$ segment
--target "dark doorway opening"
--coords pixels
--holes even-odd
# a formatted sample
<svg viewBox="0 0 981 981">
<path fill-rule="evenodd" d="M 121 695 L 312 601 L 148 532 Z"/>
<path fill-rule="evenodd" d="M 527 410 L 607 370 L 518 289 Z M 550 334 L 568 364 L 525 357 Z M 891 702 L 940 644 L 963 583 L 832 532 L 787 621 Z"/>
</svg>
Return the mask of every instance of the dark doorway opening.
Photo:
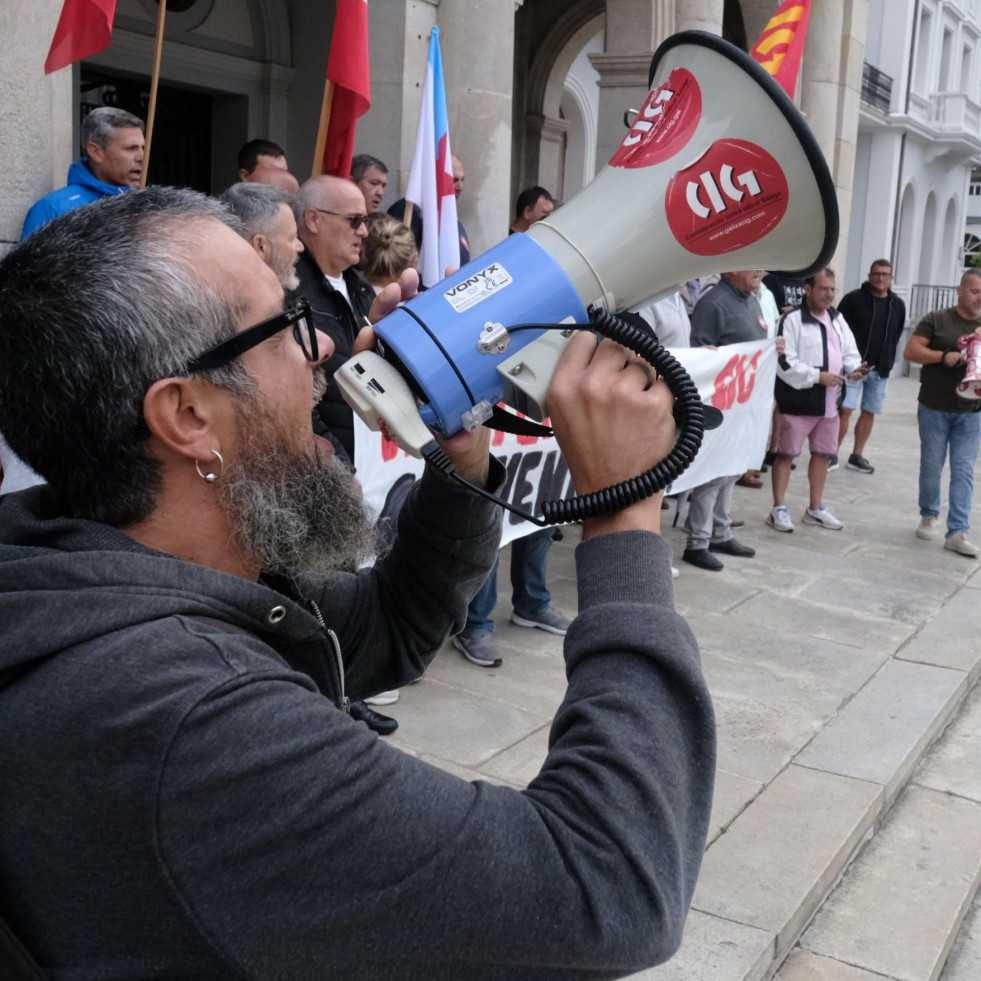
<svg viewBox="0 0 981 981">
<path fill-rule="evenodd" d="M 211 193 L 213 97 L 207 93 L 161 84 L 158 88 L 157 104 L 147 184 L 179 186 Z M 123 75 L 83 66 L 80 78 L 80 120 L 98 106 L 107 105 L 126 110 L 147 121 L 150 89 L 149 79 Z"/>
</svg>

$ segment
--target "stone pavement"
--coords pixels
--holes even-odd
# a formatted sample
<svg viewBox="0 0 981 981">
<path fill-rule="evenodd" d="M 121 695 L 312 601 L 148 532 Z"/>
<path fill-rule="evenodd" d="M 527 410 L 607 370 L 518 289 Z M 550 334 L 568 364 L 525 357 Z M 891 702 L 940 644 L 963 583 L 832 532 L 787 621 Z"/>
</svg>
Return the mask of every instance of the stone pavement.
<svg viewBox="0 0 981 981">
<path fill-rule="evenodd" d="M 758 550 L 755 560 L 728 558 L 721 573 L 706 572 L 677 561 L 676 602 L 698 638 L 718 720 L 718 769 L 709 843 L 681 952 L 667 965 L 634 976 L 647 981 L 760 981 L 935 981 L 956 941 L 945 981 L 981 978 L 981 914 L 974 903 L 981 872 L 981 699 L 970 695 L 981 668 L 981 564 L 915 538 L 917 489 L 916 378 L 895 377 L 865 453 L 877 471 L 867 476 L 844 468 L 852 437 L 847 438 L 840 470 L 829 474 L 825 502 L 846 525 L 841 532 L 828 531 L 799 521 L 806 502 L 806 453 L 792 479 L 787 503 L 798 530 L 780 534 L 763 525 L 771 500 L 768 486 L 758 491 L 736 488 L 733 513 L 747 522 L 735 535 Z M 549 723 L 565 689 L 560 638 L 509 624 L 509 598 L 503 591 L 495 617 L 504 666 L 493 671 L 474 667 L 448 644 L 421 683 L 407 688 L 390 712 L 401 722 L 393 743 L 463 777 L 523 786 L 535 775 L 546 752 Z M 550 577 L 555 603 L 570 614 L 576 608 L 573 553 L 579 530 L 570 528 L 551 554 Z M 669 526 L 665 531 L 680 558 L 685 536 Z M 973 519 L 981 541 L 981 488 Z"/>
</svg>

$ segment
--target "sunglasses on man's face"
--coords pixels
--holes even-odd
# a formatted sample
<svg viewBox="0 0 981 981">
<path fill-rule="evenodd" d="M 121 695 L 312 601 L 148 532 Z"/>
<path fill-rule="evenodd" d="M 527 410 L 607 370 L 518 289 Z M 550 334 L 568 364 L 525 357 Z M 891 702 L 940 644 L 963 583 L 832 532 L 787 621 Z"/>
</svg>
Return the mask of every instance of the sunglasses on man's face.
<svg viewBox="0 0 981 981">
<path fill-rule="evenodd" d="M 292 326 L 293 337 L 300 346 L 307 360 L 315 363 L 319 358 L 319 348 L 311 308 L 305 298 L 300 298 L 287 310 L 236 334 L 232 337 L 210 348 L 187 363 L 186 370 L 191 373 L 222 367 L 269 338 Z"/>
<path fill-rule="evenodd" d="M 369 216 L 367 214 L 355 215 L 351 215 L 339 213 L 320 208 L 312 208 L 317 212 L 341 218 L 348 222 L 353 230 L 358 231 L 361 226 L 366 224 Z"/>
</svg>

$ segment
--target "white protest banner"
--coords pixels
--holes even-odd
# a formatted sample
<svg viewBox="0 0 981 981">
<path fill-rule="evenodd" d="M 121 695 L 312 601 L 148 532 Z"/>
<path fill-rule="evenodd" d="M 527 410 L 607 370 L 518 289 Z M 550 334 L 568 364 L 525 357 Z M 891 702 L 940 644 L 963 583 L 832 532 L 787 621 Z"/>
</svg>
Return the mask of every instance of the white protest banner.
<svg viewBox="0 0 981 981">
<path fill-rule="evenodd" d="M 774 342 L 770 339 L 724 346 L 714 350 L 703 348 L 673 348 L 670 353 L 682 363 L 698 389 L 702 402 L 723 411 L 723 424 L 716 429 L 705 432 L 702 445 L 693 463 L 670 487 L 670 493 L 678 493 L 700 485 L 720 476 L 741 475 L 747 470 L 760 468 L 765 454 L 772 412 L 777 357 Z"/>
<path fill-rule="evenodd" d="M 567 466 L 554 439 L 493 432 L 491 451 L 504 465 L 507 476 L 498 496 L 517 507 L 536 515 L 540 513 L 538 505 L 541 501 L 571 496 L 573 492 Z M 368 429 L 355 414 L 355 465 L 366 503 L 383 521 L 401 503 L 413 479 L 421 474 L 425 464 L 398 448 L 396 444 Z M 509 512 L 505 512 L 501 546 L 541 528 Z"/>
<path fill-rule="evenodd" d="M 670 488 L 675 494 L 719 476 L 740 474 L 760 466 L 765 452 L 773 402 L 776 355 L 772 340 L 731 345 L 715 350 L 696 348 L 671 350 L 690 374 L 703 402 L 723 411 L 723 423 L 718 429 L 706 432 L 701 450 L 692 465 Z M 507 475 L 500 496 L 509 503 L 537 515 L 539 502 L 571 496 L 573 492 L 567 466 L 554 439 L 497 433 L 492 436 L 492 453 L 501 460 Z M 383 523 L 397 509 L 415 478 L 422 474 L 423 464 L 380 435 L 369 430 L 355 414 L 355 464 L 366 502 Z M 539 529 L 506 511 L 502 545 Z"/>
</svg>

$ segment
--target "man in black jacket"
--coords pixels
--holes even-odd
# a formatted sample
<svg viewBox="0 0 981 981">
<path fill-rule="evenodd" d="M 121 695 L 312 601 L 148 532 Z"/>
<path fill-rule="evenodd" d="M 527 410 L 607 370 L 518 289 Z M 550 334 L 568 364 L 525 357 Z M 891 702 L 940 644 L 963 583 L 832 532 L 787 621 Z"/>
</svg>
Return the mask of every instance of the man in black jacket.
<svg viewBox="0 0 981 981">
<path fill-rule="evenodd" d="M 360 258 L 360 244 L 367 233 L 365 201 L 362 191 L 352 181 L 330 176 L 315 176 L 305 182 L 294 196 L 293 205 L 299 237 L 305 248 L 295 269 L 300 285 L 290 294 L 294 299 L 302 295 L 311 304 L 315 326 L 333 341 L 334 351 L 323 367 L 329 383 L 323 396 L 313 410 L 314 432 L 330 441 L 339 457 L 353 470 L 354 456 L 353 412 L 336 386 L 330 382 L 335 371 L 351 357 L 356 336 L 366 324 L 374 295 L 373 289 L 354 269 Z M 351 704 L 351 714 L 382 735 L 392 734 L 399 726 L 396 720 L 375 711 L 361 700 Z M 385 704 L 392 700 L 386 691 Z"/>
<path fill-rule="evenodd" d="M 306 181 L 294 197 L 293 202 L 299 237 L 305 248 L 296 269 L 300 284 L 292 298 L 304 296 L 312 306 L 316 327 L 334 341 L 334 354 L 324 365 L 328 380 L 351 355 L 355 337 L 366 324 L 374 293 L 371 287 L 356 271 L 361 240 L 367 235 L 365 203 L 361 190 L 352 181 L 330 176 L 315 176 Z M 352 410 L 332 383 L 314 411 L 314 430 L 340 447 L 349 462 L 353 463 L 354 455 Z"/>
<path fill-rule="evenodd" d="M 839 308 L 854 336 L 863 361 L 870 365 L 870 371 L 862 381 L 846 383 L 846 390 L 839 416 L 839 449 L 848 431 L 850 416 L 861 400 L 861 411 L 855 427 L 853 451 L 846 464 L 849 468 L 869 475 L 875 471 L 864 456 L 864 449 L 873 427 L 875 415 L 882 412 L 889 374 L 894 364 L 899 341 L 906 319 L 905 303 L 891 289 L 893 275 L 891 263 L 886 258 L 872 262 L 867 282 L 843 297 Z M 837 455 L 831 459 L 830 469 L 837 468 Z"/>
</svg>

